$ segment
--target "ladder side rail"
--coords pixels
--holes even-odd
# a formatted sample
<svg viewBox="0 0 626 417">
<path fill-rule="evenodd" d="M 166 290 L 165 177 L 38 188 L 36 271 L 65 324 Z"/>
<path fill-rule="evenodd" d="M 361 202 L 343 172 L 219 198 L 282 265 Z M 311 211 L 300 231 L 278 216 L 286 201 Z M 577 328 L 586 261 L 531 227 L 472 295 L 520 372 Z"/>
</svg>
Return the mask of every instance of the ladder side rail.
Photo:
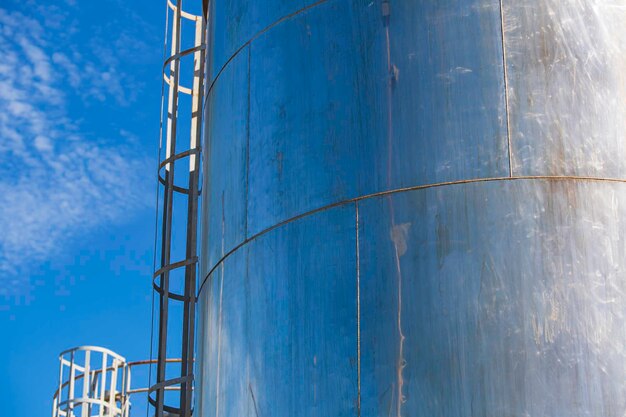
<svg viewBox="0 0 626 417">
<path fill-rule="evenodd" d="M 193 370 L 195 339 L 195 317 L 196 295 L 197 262 L 187 265 L 185 272 L 185 293 L 183 325 L 182 356 L 181 377 L 189 377 L 181 384 L 180 399 L 182 417 L 188 417 L 192 415 Z M 187 235 L 186 259 L 197 259 L 197 242 L 199 183 L 199 152 L 196 154 L 192 153 L 189 158 L 189 181 Z M 201 49 L 194 53 L 194 70 L 192 102 L 192 112 L 190 138 L 190 149 L 197 150 L 201 141 L 202 99 L 205 49 Z M 194 46 L 201 46 L 205 27 L 203 18 L 198 18 L 196 22 Z"/>
<path fill-rule="evenodd" d="M 157 384 L 166 379 L 167 337 L 167 333 L 169 302 L 169 270 L 165 270 L 161 276 L 160 281 L 162 292 L 160 296 L 157 377 Z M 165 186 L 163 218 L 163 233 L 161 259 L 163 267 L 170 264 L 174 189 L 175 169 L 175 160 L 165 166 Z M 176 153 L 176 144 L 179 76 L 180 64 L 179 59 L 174 59 L 170 64 L 170 79 L 168 91 L 168 104 L 166 142 L 166 159 Z M 177 55 L 180 51 L 180 32 L 182 0 L 177 0 L 177 5 L 174 11 L 171 50 L 171 56 Z M 165 391 L 159 388 L 156 392 L 157 405 L 156 417 L 163 417 Z"/>
</svg>

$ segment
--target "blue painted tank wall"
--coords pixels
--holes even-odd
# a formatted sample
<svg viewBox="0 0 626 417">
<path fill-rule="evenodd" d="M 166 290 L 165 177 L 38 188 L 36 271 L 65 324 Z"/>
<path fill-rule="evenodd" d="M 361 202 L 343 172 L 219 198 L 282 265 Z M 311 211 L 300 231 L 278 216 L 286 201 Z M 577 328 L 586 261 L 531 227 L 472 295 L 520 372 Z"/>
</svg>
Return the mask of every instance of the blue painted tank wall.
<svg viewBox="0 0 626 417">
<path fill-rule="evenodd" d="M 210 5 L 207 97 L 205 117 L 202 254 L 195 397 L 198 416 L 407 416 L 622 417 L 626 412 L 626 251 L 625 243 L 626 165 L 626 0 L 391 0 L 390 4 L 379 0 L 223 0 Z"/>
</svg>

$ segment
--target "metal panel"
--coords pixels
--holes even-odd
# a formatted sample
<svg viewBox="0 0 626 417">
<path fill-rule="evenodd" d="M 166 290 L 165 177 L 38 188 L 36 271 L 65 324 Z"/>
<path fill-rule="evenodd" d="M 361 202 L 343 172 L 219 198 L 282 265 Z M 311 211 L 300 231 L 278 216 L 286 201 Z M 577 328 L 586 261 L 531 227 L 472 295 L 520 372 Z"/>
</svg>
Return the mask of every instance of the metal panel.
<svg viewBox="0 0 626 417">
<path fill-rule="evenodd" d="M 250 101 L 250 166 L 248 208 L 249 233 L 254 234 L 285 219 L 315 208 L 355 195 L 361 160 L 359 144 L 367 141 L 359 124 L 361 117 L 355 95 L 357 91 L 357 66 L 351 31 L 351 12 L 347 2 L 331 2 L 317 7 L 277 26 L 257 40 L 251 46 Z M 331 16 L 334 24 L 325 24 Z"/>
<path fill-rule="evenodd" d="M 506 54 L 509 79 L 511 132 L 514 172 L 519 175 L 574 175 L 623 178 L 626 174 L 623 162 L 626 158 L 626 142 L 623 135 L 626 129 L 626 2 L 622 0 L 504 0 Z"/>
<path fill-rule="evenodd" d="M 222 278 L 224 268 L 219 268 L 214 273 L 202 286 L 198 298 L 198 338 L 197 342 L 195 376 L 196 374 L 195 397 L 196 401 L 194 411 L 195 415 L 204 416 L 214 415 L 217 401 L 217 373 L 219 329 L 220 312 L 219 313 Z"/>
<path fill-rule="evenodd" d="M 505 118 L 504 89 L 498 1 L 488 1 L 480 8 L 475 1 L 434 3 L 423 1 L 394 3 L 388 26 L 379 2 L 329 1 L 277 25 L 251 44 L 250 117 L 250 175 L 248 205 L 249 234 L 254 234 L 283 220 L 317 208 L 360 195 L 401 187 L 462 179 L 509 175 Z"/>
<path fill-rule="evenodd" d="M 626 225 L 621 221 L 626 215 L 626 184 L 612 182 L 513 180 L 449 186 L 403 193 L 359 202 L 361 310 L 362 415 L 475 417 L 480 416 L 585 416 L 622 417 L 626 411 L 626 277 Z"/>
<path fill-rule="evenodd" d="M 248 122 L 248 55 L 247 50 L 235 57 L 222 75 L 219 83 L 211 90 L 206 108 L 208 122 L 205 129 L 204 204 L 204 229 L 203 261 L 201 269 L 203 277 L 225 254 L 245 239 L 246 219 Z"/>
<path fill-rule="evenodd" d="M 218 267 L 214 274 L 211 292 L 207 296 L 212 298 L 211 304 L 216 315 L 214 319 L 215 330 L 212 335 L 213 339 L 212 344 L 213 348 L 212 359 L 209 363 L 209 370 L 208 377 L 211 381 L 209 388 L 213 390 L 208 396 L 213 401 L 207 401 L 204 406 L 203 415 L 243 417 L 244 416 L 254 417 L 253 406 L 249 389 L 249 360 L 250 356 L 247 331 L 249 324 L 253 322 L 248 315 L 245 307 L 249 302 L 250 295 L 246 289 L 247 280 L 246 276 L 247 260 L 246 251 L 242 250 L 236 253 Z"/>
<path fill-rule="evenodd" d="M 233 254 L 214 274 L 217 278 L 207 282 L 200 296 L 202 303 L 211 303 L 210 323 L 221 326 L 211 331 L 213 342 L 201 345 L 203 367 L 210 367 L 203 375 L 200 394 L 203 398 L 201 416 L 255 416 L 259 415 L 302 416 L 354 416 L 357 412 L 356 276 L 354 206 L 348 206 L 312 216 L 267 233 Z M 216 389 L 217 396 L 206 391 Z M 217 338 L 218 352 L 213 347 Z M 325 234 L 316 233 L 321 227 Z"/>
<path fill-rule="evenodd" d="M 376 27 L 376 42 L 384 41 L 382 49 L 371 55 L 369 61 L 364 63 L 362 71 L 377 80 L 368 91 L 377 93 L 367 103 L 363 117 L 378 119 L 383 131 L 370 138 L 369 157 L 376 157 L 377 177 L 367 176 L 368 183 L 380 183 L 375 191 L 463 179 L 506 176 L 509 170 L 500 11 L 498 0 L 420 0 L 416 1 L 391 1 L 388 21 L 377 17 L 369 21 L 369 25 Z M 371 62 L 386 62 L 383 71 Z"/>
<path fill-rule="evenodd" d="M 314 0 L 270 0 L 256 1 L 236 0 L 212 1 L 210 17 L 212 21 L 211 27 L 212 49 L 212 64 L 209 69 L 209 81 L 213 80 L 223 66 L 236 52 L 261 31 L 283 17 L 298 11 L 310 3 L 314 3 Z"/>
<path fill-rule="evenodd" d="M 626 307 L 626 247 L 623 238 L 626 183 L 575 178 L 512 178 L 521 175 L 621 176 L 626 162 L 619 134 L 624 131 L 624 28 L 625 0 L 592 1 L 512 0 L 326 0 L 280 21 L 280 17 L 302 7 L 301 2 L 232 0 L 214 4 L 213 75 L 237 48 L 250 40 L 214 82 L 209 139 L 224 157 L 204 180 L 210 201 L 204 208 L 204 272 L 212 268 L 218 257 L 237 247 L 203 284 L 201 295 L 205 325 L 198 365 L 203 371 L 197 387 L 200 416 L 234 415 L 516 417 L 623 417 L 626 413 L 626 332 L 623 325 Z M 224 208 L 215 190 L 227 190 L 231 200 Z M 248 117 L 247 144 L 243 148 L 243 117 Z M 392 189 L 394 194 L 372 196 Z"/>
</svg>

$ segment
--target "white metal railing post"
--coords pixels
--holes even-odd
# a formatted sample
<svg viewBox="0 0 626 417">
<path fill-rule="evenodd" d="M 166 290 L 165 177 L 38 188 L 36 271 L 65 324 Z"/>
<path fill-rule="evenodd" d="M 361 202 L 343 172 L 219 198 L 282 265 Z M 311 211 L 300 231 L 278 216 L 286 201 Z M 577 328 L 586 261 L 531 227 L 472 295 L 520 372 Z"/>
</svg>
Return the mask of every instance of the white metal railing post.
<svg viewBox="0 0 626 417">
<path fill-rule="evenodd" d="M 201 105 L 200 88 L 203 75 L 201 72 L 203 65 L 203 55 L 202 50 L 199 50 L 194 53 L 194 72 L 192 92 L 192 114 L 191 121 L 190 144 L 189 149 L 197 149 L 197 139 L 199 135 L 200 123 L 202 118 L 200 113 L 201 109 Z M 203 19 L 201 18 L 196 20 L 195 29 L 195 38 L 194 45 L 202 45 L 204 24 Z M 191 154 L 189 158 L 189 169 L 191 173 L 197 169 L 196 162 L 197 157 L 195 154 Z"/>
<path fill-rule="evenodd" d="M 113 416 L 116 409 L 116 400 L 115 402 L 116 394 L 116 388 L 117 374 L 118 364 L 117 359 L 113 359 L 112 364 L 109 392 L 108 395 L 108 401 L 109 405 L 108 410 L 108 415 Z"/>
<path fill-rule="evenodd" d="M 90 383 L 89 379 L 90 375 L 90 356 L 91 352 L 86 350 L 85 355 L 83 378 L 83 383 L 82 398 L 85 399 L 89 397 L 89 389 Z M 81 417 L 89 417 L 90 407 L 88 406 L 83 406 L 81 410 Z"/>
<path fill-rule="evenodd" d="M 67 412 L 73 417 L 73 411 L 74 405 L 73 401 L 74 397 L 75 379 L 75 368 L 74 364 L 75 356 L 75 352 L 73 351 L 71 352 L 70 369 L 69 387 L 68 392 L 68 403 Z"/>
<path fill-rule="evenodd" d="M 60 360 L 59 385 L 59 387 L 55 399 L 53 411 L 53 417 L 59 416 L 60 414 L 60 402 L 62 398 L 63 388 L 62 390 L 63 382 L 63 375 L 64 369 L 63 358 L 61 355 Z"/>
<path fill-rule="evenodd" d="M 99 417 L 105 417 L 104 410 L 105 398 L 107 374 L 106 370 L 108 361 L 107 360 L 107 355 L 105 352 L 102 357 L 102 371 L 100 380 L 101 386 L 99 398 L 100 403 L 99 410 Z"/>
</svg>

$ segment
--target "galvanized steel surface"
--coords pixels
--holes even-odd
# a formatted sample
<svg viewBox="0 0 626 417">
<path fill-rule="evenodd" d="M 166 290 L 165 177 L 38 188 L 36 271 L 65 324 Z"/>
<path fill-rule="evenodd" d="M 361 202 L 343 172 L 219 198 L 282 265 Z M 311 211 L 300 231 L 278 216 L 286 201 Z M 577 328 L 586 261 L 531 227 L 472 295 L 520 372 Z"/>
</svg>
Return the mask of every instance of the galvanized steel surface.
<svg viewBox="0 0 626 417">
<path fill-rule="evenodd" d="M 626 411 L 625 250 L 624 243 L 626 132 L 626 0 L 546 0 L 368 1 L 330 0 L 315 2 L 230 0 L 211 4 L 210 19 L 204 182 L 200 305 L 195 410 L 201 416 L 371 416 L 587 416 L 622 417 Z"/>
</svg>

